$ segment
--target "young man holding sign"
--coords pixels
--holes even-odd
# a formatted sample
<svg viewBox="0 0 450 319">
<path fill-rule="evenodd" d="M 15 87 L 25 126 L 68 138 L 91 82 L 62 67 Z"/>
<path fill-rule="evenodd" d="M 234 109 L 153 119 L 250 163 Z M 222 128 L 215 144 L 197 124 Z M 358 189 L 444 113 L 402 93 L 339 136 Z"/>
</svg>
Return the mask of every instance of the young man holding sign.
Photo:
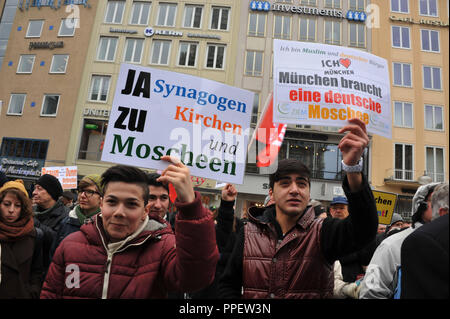
<svg viewBox="0 0 450 319">
<path fill-rule="evenodd" d="M 333 262 L 339 258 L 362 248 L 375 238 L 378 225 L 378 217 L 374 198 L 366 178 L 362 173 L 362 166 L 358 164 L 363 152 L 369 141 L 364 122 L 358 119 L 350 119 L 348 125 L 340 129 L 339 133 L 348 132 L 341 140 L 339 144 L 343 160 L 343 168 L 347 173 L 342 185 L 349 203 L 349 217 L 345 219 L 315 219 L 314 208 L 308 205 L 310 198 L 310 170 L 299 161 L 291 159 L 280 161 L 276 172 L 270 175 L 270 194 L 276 204 L 249 213 L 249 220 L 240 233 L 224 274 L 220 282 L 220 294 L 222 298 L 331 298 L 333 294 Z"/>
<path fill-rule="evenodd" d="M 214 236 L 214 223 L 208 211 L 202 206 L 200 194 L 193 189 L 189 169 L 178 160 L 165 155 L 162 159 L 170 163 L 157 180 L 164 183 L 172 183 L 177 193 L 175 204 L 178 210 L 176 221 L 177 236 L 173 234 L 171 227 L 158 216 L 149 215 L 149 192 L 146 174 L 141 170 L 132 166 L 117 165 L 106 170 L 102 176 L 102 182 L 104 193 L 101 204 L 101 213 L 94 217 L 92 223 L 83 225 L 79 231 L 68 236 L 57 249 L 41 292 L 41 298 L 167 298 L 168 291 L 196 291 L 210 284 L 213 280 L 218 256 L 218 252 Z"/>
</svg>

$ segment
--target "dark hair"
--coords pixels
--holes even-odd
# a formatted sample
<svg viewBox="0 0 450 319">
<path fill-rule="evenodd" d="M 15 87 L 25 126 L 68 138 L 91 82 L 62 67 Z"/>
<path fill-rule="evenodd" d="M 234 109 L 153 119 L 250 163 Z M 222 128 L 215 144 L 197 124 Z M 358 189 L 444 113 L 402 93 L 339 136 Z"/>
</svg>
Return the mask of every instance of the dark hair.
<svg viewBox="0 0 450 319">
<path fill-rule="evenodd" d="M 17 198 L 21 203 L 22 207 L 21 206 L 21 211 L 19 219 L 28 218 L 32 218 L 32 201 L 21 191 L 16 188 L 8 188 L 0 194 L 0 203 L 3 201 L 6 196 L 6 194 L 10 193 L 16 196 Z"/>
<path fill-rule="evenodd" d="M 169 188 L 168 184 L 165 184 L 161 182 L 158 182 L 157 180 L 161 175 L 157 173 L 147 173 L 147 180 L 148 186 L 163 187 L 169 194 Z"/>
<path fill-rule="evenodd" d="M 126 183 L 135 184 L 142 188 L 143 192 L 144 205 L 147 205 L 149 197 L 149 192 L 147 182 L 147 177 L 145 172 L 138 168 L 130 166 L 124 165 L 117 165 L 107 169 L 102 175 L 101 184 L 104 190 L 104 193 L 106 193 L 107 185 L 111 182 L 122 182 Z"/>
<path fill-rule="evenodd" d="M 310 186 L 310 171 L 308 167 L 304 165 L 301 161 L 293 159 L 285 159 L 280 161 L 279 161 L 277 170 L 269 176 L 269 188 L 273 189 L 275 182 L 279 181 L 283 177 L 289 174 L 296 173 L 307 179 Z"/>
</svg>

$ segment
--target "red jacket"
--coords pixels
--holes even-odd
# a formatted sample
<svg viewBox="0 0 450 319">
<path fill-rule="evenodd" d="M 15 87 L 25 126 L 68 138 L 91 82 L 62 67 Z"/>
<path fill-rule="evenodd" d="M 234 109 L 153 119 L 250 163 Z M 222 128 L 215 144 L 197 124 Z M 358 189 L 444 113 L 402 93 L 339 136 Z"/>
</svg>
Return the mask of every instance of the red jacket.
<svg viewBox="0 0 450 319">
<path fill-rule="evenodd" d="M 142 232 L 112 255 L 108 255 L 106 247 L 106 236 L 102 226 L 102 219 L 100 214 L 95 217 L 93 222 L 82 226 L 80 231 L 73 233 L 64 239 L 56 251 L 41 293 L 41 298 L 100 298 L 104 297 L 109 298 L 167 298 L 167 291 L 181 291 L 186 292 L 198 290 L 210 284 L 213 280 L 217 261 L 219 256 L 215 240 L 215 233 L 212 215 L 202 206 L 200 194 L 196 192 L 194 202 L 186 204 L 175 202 L 179 212 L 176 218 L 177 237 L 174 235 L 170 226 L 157 216 L 151 216 Z"/>
<path fill-rule="evenodd" d="M 251 214 L 252 210 L 249 211 L 249 222 L 244 226 L 245 238 L 243 257 L 243 285 L 244 289 L 243 298 L 257 298 L 261 299 L 268 298 L 331 298 L 333 293 L 333 265 L 326 261 L 320 247 L 320 233 L 324 219 L 314 219 L 314 210 L 310 207 L 298 221 L 296 226 L 282 240 L 278 240 L 275 228 L 270 222 L 260 220 Z M 264 210 L 260 209 L 259 214 Z"/>
</svg>

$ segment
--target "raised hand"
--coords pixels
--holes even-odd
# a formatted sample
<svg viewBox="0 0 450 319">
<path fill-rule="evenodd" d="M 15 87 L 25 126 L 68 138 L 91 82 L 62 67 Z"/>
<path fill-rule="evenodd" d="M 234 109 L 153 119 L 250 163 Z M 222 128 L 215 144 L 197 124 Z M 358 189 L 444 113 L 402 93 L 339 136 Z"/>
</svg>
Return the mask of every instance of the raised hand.
<svg viewBox="0 0 450 319">
<path fill-rule="evenodd" d="M 221 193 L 222 199 L 222 200 L 227 201 L 233 201 L 236 199 L 237 195 L 237 191 L 235 187 L 231 184 L 228 183 L 222 190 L 222 195 Z"/>
<path fill-rule="evenodd" d="M 195 197 L 194 189 L 193 188 L 189 168 L 182 163 L 178 158 L 170 156 L 164 156 L 160 159 L 172 163 L 163 171 L 161 176 L 156 180 L 163 183 L 172 183 L 174 187 L 177 194 L 177 199 L 181 202 L 190 203 L 194 201 Z"/>
</svg>

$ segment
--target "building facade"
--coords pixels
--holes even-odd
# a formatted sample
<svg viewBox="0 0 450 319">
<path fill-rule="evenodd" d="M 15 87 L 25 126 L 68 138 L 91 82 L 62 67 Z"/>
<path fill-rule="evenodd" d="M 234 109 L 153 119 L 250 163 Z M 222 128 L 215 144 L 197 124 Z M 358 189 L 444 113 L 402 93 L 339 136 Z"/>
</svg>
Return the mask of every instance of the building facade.
<svg viewBox="0 0 450 319">
<path fill-rule="evenodd" d="M 421 183 L 449 181 L 448 169 L 449 139 L 449 14 L 448 1 L 430 0 L 390 0 L 388 1 L 373 1 L 379 17 L 372 29 L 373 53 L 386 59 L 390 68 L 392 112 L 392 140 L 374 135 L 372 150 L 372 184 L 375 189 L 399 194 L 397 211 L 406 217 L 410 215 L 412 197 Z"/>
<path fill-rule="evenodd" d="M 40 176 L 40 169 L 44 166 L 64 166 L 70 142 L 70 127 L 74 117 L 74 112 L 81 81 L 82 71 L 86 56 L 85 49 L 89 43 L 96 11 L 96 2 L 78 1 L 16 1 L 17 8 L 0 73 L 0 99 L 3 103 L 0 112 L 0 134 L 2 141 L 0 153 L 1 169 L 10 178 L 23 178 L 28 186 Z"/>
</svg>

